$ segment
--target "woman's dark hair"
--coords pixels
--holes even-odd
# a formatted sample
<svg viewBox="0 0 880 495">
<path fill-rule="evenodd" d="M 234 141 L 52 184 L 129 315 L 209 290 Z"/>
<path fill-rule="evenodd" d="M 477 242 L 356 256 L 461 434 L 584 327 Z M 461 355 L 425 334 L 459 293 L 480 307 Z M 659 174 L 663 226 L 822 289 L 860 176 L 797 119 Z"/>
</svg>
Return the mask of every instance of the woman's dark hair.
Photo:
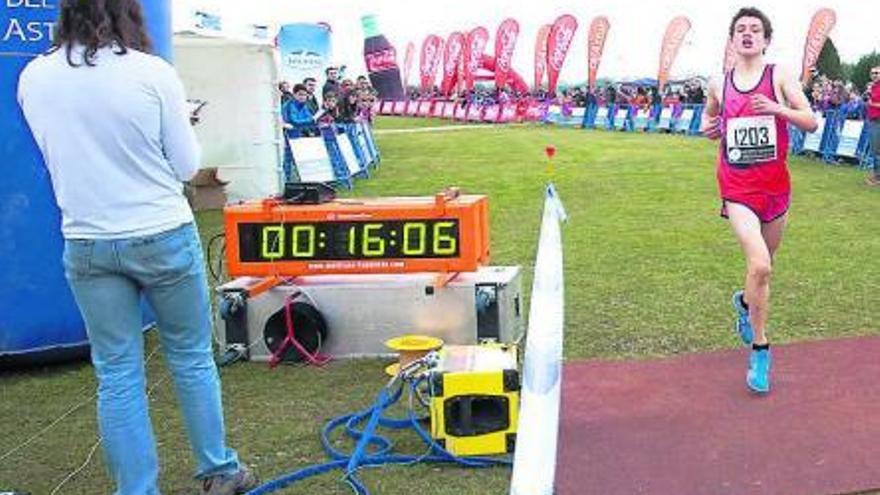
<svg viewBox="0 0 880 495">
<path fill-rule="evenodd" d="M 113 45 L 117 54 L 121 55 L 132 49 L 148 53 L 152 52 L 152 44 L 146 32 L 143 14 L 139 0 L 61 0 L 59 19 L 54 29 L 53 50 L 65 48 L 69 65 L 76 67 L 82 65 L 72 60 L 72 49 L 76 44 L 85 47 L 83 62 L 89 66 L 93 66 L 97 51 L 102 48 Z"/>
<path fill-rule="evenodd" d="M 729 28 L 729 37 L 733 38 L 736 23 L 740 18 L 747 17 L 751 17 L 759 19 L 762 23 L 764 34 L 764 38 L 768 40 L 772 39 L 772 33 L 773 31 L 771 23 L 768 17 L 760 10 L 753 7 L 745 7 L 747 8 L 742 8 L 736 13 L 731 22 Z"/>
</svg>

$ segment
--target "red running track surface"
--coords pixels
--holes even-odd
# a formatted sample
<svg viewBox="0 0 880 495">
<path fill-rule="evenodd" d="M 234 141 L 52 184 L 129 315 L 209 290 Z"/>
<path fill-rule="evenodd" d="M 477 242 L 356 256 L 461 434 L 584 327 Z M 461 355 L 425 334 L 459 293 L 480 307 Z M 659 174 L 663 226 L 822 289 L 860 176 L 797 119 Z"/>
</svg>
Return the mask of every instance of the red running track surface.
<svg viewBox="0 0 880 495">
<path fill-rule="evenodd" d="M 843 494 L 880 488 L 880 337 L 864 337 L 774 346 L 770 395 L 756 397 L 745 388 L 747 349 L 687 355 L 658 360 L 566 362 L 563 373 L 559 453 L 556 478 L 556 495 L 613 495 L 656 494 L 660 495 Z"/>
</svg>

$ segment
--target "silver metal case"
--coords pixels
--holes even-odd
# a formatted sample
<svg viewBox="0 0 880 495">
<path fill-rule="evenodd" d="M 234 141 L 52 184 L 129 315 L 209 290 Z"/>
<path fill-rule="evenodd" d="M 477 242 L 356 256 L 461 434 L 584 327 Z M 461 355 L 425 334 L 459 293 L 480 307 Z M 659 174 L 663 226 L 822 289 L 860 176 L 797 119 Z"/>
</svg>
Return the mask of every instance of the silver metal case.
<svg viewBox="0 0 880 495">
<path fill-rule="evenodd" d="M 283 311 L 285 298 L 298 290 L 322 313 L 328 328 L 328 335 L 319 352 L 336 357 L 364 357 L 389 355 L 391 351 L 383 343 L 390 338 L 406 334 L 417 334 L 439 337 L 449 344 L 473 344 L 489 339 L 505 343 L 518 343 L 524 332 L 520 266 L 488 266 L 473 272 L 461 272 L 444 287 L 434 289 L 435 273 L 379 275 L 329 275 L 297 277 L 291 285 L 283 285 L 248 300 L 245 308 L 248 354 L 250 359 L 264 361 L 271 357 L 263 335 L 267 320 L 277 312 Z M 235 292 L 259 279 L 242 277 L 217 288 L 217 293 Z M 218 322 L 221 337 L 227 345 L 231 344 L 229 323 L 221 318 Z"/>
</svg>

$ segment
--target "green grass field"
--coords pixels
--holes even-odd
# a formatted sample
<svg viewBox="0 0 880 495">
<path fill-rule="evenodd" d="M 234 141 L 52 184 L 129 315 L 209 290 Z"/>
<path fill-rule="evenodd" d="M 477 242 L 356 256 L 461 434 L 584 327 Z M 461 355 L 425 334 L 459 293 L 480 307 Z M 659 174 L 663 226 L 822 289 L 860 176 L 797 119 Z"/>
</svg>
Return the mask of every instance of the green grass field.
<svg viewBox="0 0 880 495">
<path fill-rule="evenodd" d="M 449 185 L 490 196 L 493 264 L 522 264 L 529 289 L 538 231 L 545 173 L 544 145 L 553 143 L 558 149 L 554 179 L 571 219 L 564 229 L 566 292 L 566 359 L 641 358 L 736 347 L 728 296 L 742 283 L 744 265 L 736 242 L 718 212 L 714 171 L 716 147 L 703 139 L 521 126 L 377 136 L 384 160 L 370 181 L 358 181 L 353 196 L 432 194 Z M 880 271 L 875 258 L 880 249 L 880 191 L 863 187 L 862 174 L 850 167 L 831 167 L 811 159 L 791 159 L 795 195 L 789 227 L 774 271 L 771 337 L 777 343 L 880 333 L 876 309 Z M 324 459 L 317 430 L 333 416 L 367 406 L 383 381 L 381 361 L 339 361 L 323 369 L 284 367 L 269 371 L 265 364 L 239 364 L 222 370 L 229 441 L 265 480 Z M 0 456 L 32 436 L 79 402 L 83 404 L 44 435 L 0 461 L 0 490 L 13 488 L 45 495 L 85 461 L 96 438 L 93 373 L 88 365 L 78 364 L 2 375 Z M 434 466 L 367 469 L 362 477 L 376 494 L 506 494 L 509 471 L 502 468 L 480 471 Z M 159 353 L 148 364 L 152 414 L 162 462 L 163 494 L 197 493 L 191 477 L 193 468 L 170 384 Z M 58 493 L 94 494 L 111 492 L 99 451 Z M 293 494 L 351 494 L 337 472 L 280 493 Z M 441 122 L 385 118 L 376 125 L 382 129 L 445 125 Z M 198 216 L 204 239 L 221 230 L 219 211 Z M 423 450 L 410 436 L 399 437 L 398 449 L 419 453 Z M 151 351 L 157 339 L 148 337 Z"/>
</svg>

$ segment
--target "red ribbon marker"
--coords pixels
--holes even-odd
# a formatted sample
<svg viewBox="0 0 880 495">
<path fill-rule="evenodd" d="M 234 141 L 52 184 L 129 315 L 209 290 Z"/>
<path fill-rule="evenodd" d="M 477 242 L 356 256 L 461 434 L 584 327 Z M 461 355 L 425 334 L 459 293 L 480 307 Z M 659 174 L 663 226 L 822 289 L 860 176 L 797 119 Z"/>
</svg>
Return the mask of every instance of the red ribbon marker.
<svg viewBox="0 0 880 495">
<path fill-rule="evenodd" d="M 553 145 L 547 145 L 545 148 L 545 153 L 548 159 L 547 169 L 546 170 L 549 176 L 551 176 L 552 181 L 552 176 L 554 172 L 553 162 L 553 158 L 556 153 L 556 147 Z"/>
</svg>

